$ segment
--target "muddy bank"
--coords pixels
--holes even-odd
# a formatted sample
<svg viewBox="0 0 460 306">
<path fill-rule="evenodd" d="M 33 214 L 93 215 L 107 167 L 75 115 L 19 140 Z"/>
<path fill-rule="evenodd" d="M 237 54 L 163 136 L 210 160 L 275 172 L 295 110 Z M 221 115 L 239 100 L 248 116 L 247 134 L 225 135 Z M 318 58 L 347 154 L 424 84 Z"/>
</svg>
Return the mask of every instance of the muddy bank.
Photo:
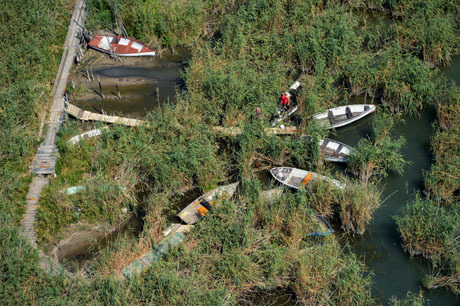
<svg viewBox="0 0 460 306">
<path fill-rule="evenodd" d="M 67 237 L 54 242 L 47 247 L 47 253 L 54 262 L 62 262 L 65 260 L 70 260 L 80 258 L 86 258 L 94 256 L 95 253 L 120 235 L 128 231 L 139 232 L 141 228 L 141 223 L 139 219 L 136 215 L 132 214 L 126 217 L 125 220 L 118 224 L 110 227 L 101 224 L 97 225 L 85 224 L 72 225 L 65 231 L 69 233 Z"/>
<path fill-rule="evenodd" d="M 81 108 L 88 111 L 133 118 L 144 118 L 148 112 L 165 103 L 174 103 L 176 98 L 176 92 L 185 89 L 185 84 L 182 78 L 182 71 L 191 57 L 191 53 L 186 49 L 182 49 L 175 53 L 164 52 L 162 56 L 130 58 L 122 58 L 122 62 L 116 61 L 103 54 L 93 50 L 88 50 L 79 67 L 72 75 L 72 79 L 76 88 L 75 92 L 72 96 L 72 103 Z"/>
</svg>

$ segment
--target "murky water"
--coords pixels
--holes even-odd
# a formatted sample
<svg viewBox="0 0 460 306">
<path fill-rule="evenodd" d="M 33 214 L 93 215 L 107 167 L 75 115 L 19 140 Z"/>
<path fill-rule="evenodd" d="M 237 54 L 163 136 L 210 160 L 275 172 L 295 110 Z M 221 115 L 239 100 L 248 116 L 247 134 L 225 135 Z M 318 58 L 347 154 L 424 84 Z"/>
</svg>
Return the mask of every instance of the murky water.
<svg viewBox="0 0 460 306">
<path fill-rule="evenodd" d="M 416 193 L 424 188 L 423 172 L 429 170 L 431 164 L 430 139 L 432 132 L 431 123 L 437 119 L 433 108 L 428 108 L 422 112 L 420 118 L 410 117 L 406 118 L 404 122 L 397 125 L 393 130 L 393 138 L 402 135 L 406 138 L 406 143 L 402 150 L 403 158 L 410 163 L 405 168 L 402 176 L 392 173 L 382 181 L 383 188 L 382 199 L 389 197 L 383 205 L 374 213 L 371 223 L 367 228 L 366 233 L 363 237 L 350 242 L 354 253 L 361 257 L 374 274 L 372 290 L 373 296 L 380 298 L 385 304 L 392 295 L 402 299 L 409 290 L 417 294 L 421 288 L 421 282 L 423 278 L 429 271 L 428 262 L 418 257 L 412 258 L 403 252 L 401 245 L 402 241 L 396 224 L 393 217 L 401 214 L 401 209 L 409 202 L 414 200 Z M 370 126 L 368 125 L 353 126 L 346 130 L 338 130 L 335 138 L 354 147 L 361 137 L 368 132 Z M 460 301 L 452 294 L 443 289 L 424 291 L 424 295 L 431 305 L 454 305 Z"/>
<path fill-rule="evenodd" d="M 405 118 L 405 122 L 398 124 L 393 131 L 393 136 L 398 137 L 402 134 L 406 139 L 406 143 L 402 150 L 403 158 L 409 162 L 402 176 L 393 173 L 382 181 L 384 188 L 382 199 L 389 197 L 387 201 L 375 212 L 371 223 L 367 228 L 365 236 L 351 242 L 353 251 L 364 260 L 366 264 L 374 274 L 372 287 L 373 295 L 381 299 L 385 305 L 392 295 L 402 299 L 409 290 L 417 294 L 421 290 L 422 280 L 431 270 L 427 261 L 419 257 L 412 258 L 403 252 L 401 245 L 402 241 L 393 217 L 401 214 L 401 209 L 409 202 L 414 200 L 416 193 L 424 189 L 423 173 L 429 170 L 432 162 L 430 150 L 430 138 L 433 132 L 432 124 L 436 119 L 436 114 L 434 108 L 430 107 L 423 111 L 419 118 L 410 117 Z M 357 125 L 353 125 L 348 128 L 339 129 L 334 138 L 352 146 L 356 145 L 361 137 L 365 136 L 370 129 L 369 122 L 364 122 Z M 431 305 L 456 305 L 460 304 L 460 298 L 442 288 L 433 290 L 423 290 L 425 300 Z M 460 84 L 460 55 L 454 59 L 452 66 L 442 71 Z"/>
</svg>

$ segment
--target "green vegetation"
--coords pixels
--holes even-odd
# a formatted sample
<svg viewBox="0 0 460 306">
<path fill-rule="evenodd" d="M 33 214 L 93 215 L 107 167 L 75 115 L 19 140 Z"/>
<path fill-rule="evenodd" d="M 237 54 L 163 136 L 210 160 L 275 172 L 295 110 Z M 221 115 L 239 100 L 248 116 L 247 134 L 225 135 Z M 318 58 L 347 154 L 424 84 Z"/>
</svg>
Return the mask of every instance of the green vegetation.
<svg viewBox="0 0 460 306">
<path fill-rule="evenodd" d="M 1 152 L 0 227 L 0 298 L 8 304 L 78 304 L 236 304 L 250 290 L 287 290 L 294 293 L 298 301 L 307 304 L 373 304 L 370 289 L 371 280 L 358 260 L 333 237 L 319 239 L 308 236 L 313 227 L 312 213 L 317 212 L 336 222 L 334 226 L 348 233 L 361 234 L 380 201 L 378 181 L 391 171 L 402 172 L 404 163 L 399 152 L 404 140 L 391 138 L 391 128 L 402 114 L 415 114 L 428 103 L 438 105 L 439 127 L 433 139 L 436 162 L 427 178 L 428 199 L 419 197 L 398 222 L 407 248 L 431 256 L 435 268 L 448 266 L 449 270 L 426 280 L 430 288 L 445 284 L 458 291 L 459 260 L 457 240 L 458 176 L 458 146 L 459 108 L 458 90 L 434 79 L 438 70 L 432 70 L 424 63 L 447 64 L 459 48 L 459 7 L 448 1 L 362 1 L 249 0 L 165 1 L 117 1 L 119 12 L 129 34 L 160 49 L 187 46 L 193 49 L 193 58 L 185 73 L 186 92 L 180 93 L 175 105 L 167 105 L 148 115 L 149 127 L 133 128 L 115 126 L 98 138 L 71 147 L 66 140 L 85 128 L 85 124 L 68 120 L 59 135 L 57 175 L 43 194 L 38 216 L 38 238 L 41 246 L 53 241 L 74 223 L 117 224 L 124 218 L 124 208 L 133 213 L 141 206 L 145 212 L 143 232 L 137 238 L 126 234 L 96 254 L 86 267 L 91 279 L 67 278 L 61 275 L 47 275 L 38 266 L 38 252 L 18 237 L 18 226 L 30 176 L 26 174 L 36 140 L 39 121 L 39 106 L 49 99 L 49 81 L 54 77 L 71 10 L 69 2 L 57 1 L 31 4 L 7 0 L 0 14 L 0 38 L 11 43 L 2 50 L 0 80 Z M 268 206 L 259 200 L 262 173 L 273 166 L 293 166 L 332 176 L 331 166 L 322 161 L 317 144 L 292 137 L 267 136 L 263 131 L 276 110 L 278 97 L 301 73 L 305 75 L 298 99 L 300 110 L 294 120 L 301 132 L 316 139 L 327 136 L 311 119 L 314 112 L 346 103 L 357 96 L 380 105 L 370 138 L 361 141 L 348 167 L 360 182 L 350 180 L 343 194 L 322 183 L 308 192 L 286 192 L 280 200 Z M 240 194 L 234 200 L 223 203 L 192 230 L 185 243 L 136 279 L 124 282 L 118 278 L 120 270 L 158 243 L 179 198 L 190 189 L 205 191 L 236 180 L 241 182 Z M 88 25 L 91 30 L 112 28 L 111 1 L 91 0 Z M 216 136 L 211 127 L 217 126 L 240 126 L 244 133 L 234 138 Z M 80 194 L 66 197 L 58 191 L 76 185 L 85 185 L 89 188 Z M 422 297 L 411 296 L 399 305 L 421 303 Z M 255 107 L 260 107 L 266 119 L 262 122 L 255 117 Z M 365 15 L 374 10 L 381 12 L 374 20 Z"/>
</svg>

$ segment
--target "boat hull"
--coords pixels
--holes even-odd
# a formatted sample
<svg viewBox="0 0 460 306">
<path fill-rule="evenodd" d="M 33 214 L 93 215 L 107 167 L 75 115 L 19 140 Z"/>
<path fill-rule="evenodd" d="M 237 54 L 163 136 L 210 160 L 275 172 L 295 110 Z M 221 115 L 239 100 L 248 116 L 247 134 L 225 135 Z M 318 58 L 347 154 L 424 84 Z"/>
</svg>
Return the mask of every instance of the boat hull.
<svg viewBox="0 0 460 306">
<path fill-rule="evenodd" d="M 315 183 L 313 182 L 320 180 L 326 181 L 336 188 L 343 190 L 346 185 L 334 179 L 329 178 L 310 171 L 303 170 L 295 168 L 285 167 L 279 167 L 277 168 L 273 168 L 269 171 L 275 179 L 279 182 L 285 185 L 295 189 L 301 189 L 306 187 L 311 186 L 311 182 Z"/>
<path fill-rule="evenodd" d="M 114 54 L 121 57 L 153 56 L 157 53 L 154 50 L 135 40 L 130 38 L 123 37 L 119 37 L 108 35 L 95 35 L 93 39 L 88 42 L 88 46 L 96 50 L 110 55 Z"/>
<path fill-rule="evenodd" d="M 320 228 L 318 231 L 314 231 L 309 234 L 309 236 L 327 236 L 332 235 L 332 234 L 334 231 L 330 224 L 321 216 L 316 214 L 312 216 L 315 222 L 319 227 Z"/>
<path fill-rule="evenodd" d="M 234 194 L 239 183 L 239 182 L 223 186 L 222 186 L 210 191 L 199 197 L 192 202 L 177 215 L 181 220 L 187 224 L 194 224 L 204 216 L 209 210 L 209 205 L 213 205 L 213 202 L 218 198 L 230 198 Z"/>
<path fill-rule="evenodd" d="M 326 160 L 333 162 L 340 162 L 344 163 L 348 162 L 349 155 L 353 152 L 353 148 L 345 144 L 338 141 L 325 138 L 326 139 L 320 139 L 318 143 L 320 147 L 320 150 Z M 311 141 L 311 136 L 301 136 L 300 138 L 307 141 Z"/>
<path fill-rule="evenodd" d="M 313 119 L 317 121 L 322 128 L 327 129 L 337 128 L 345 126 L 363 118 L 368 115 L 376 111 L 375 105 L 369 104 L 357 104 L 355 105 L 347 105 L 329 109 L 328 111 L 319 113 L 313 115 Z"/>
</svg>

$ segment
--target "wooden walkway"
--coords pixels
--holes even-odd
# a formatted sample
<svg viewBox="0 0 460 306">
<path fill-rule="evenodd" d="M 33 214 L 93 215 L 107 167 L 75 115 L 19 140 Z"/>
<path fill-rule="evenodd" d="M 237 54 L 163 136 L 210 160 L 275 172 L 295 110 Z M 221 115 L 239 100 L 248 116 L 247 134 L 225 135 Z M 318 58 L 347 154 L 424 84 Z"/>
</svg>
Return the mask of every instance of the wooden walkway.
<svg viewBox="0 0 460 306">
<path fill-rule="evenodd" d="M 109 123 L 113 123 L 125 125 L 130 126 L 139 126 L 145 123 L 145 121 L 141 120 L 122 117 L 105 115 L 86 111 L 76 106 L 66 102 L 66 106 L 65 110 L 67 113 L 80 120 L 89 121 L 89 120 L 94 121 L 99 121 Z"/>
<path fill-rule="evenodd" d="M 267 135 L 293 135 L 297 134 L 297 128 L 294 126 L 287 126 L 289 127 L 282 128 L 278 127 L 274 128 L 265 128 L 264 130 Z M 242 129 L 238 127 L 223 127 L 215 126 L 217 127 L 213 127 L 213 130 L 226 136 L 234 136 L 238 135 L 242 133 Z"/>
<path fill-rule="evenodd" d="M 55 174 L 54 170 L 58 156 L 58 151 L 55 143 L 56 135 L 61 125 L 64 105 L 64 93 L 71 68 L 80 45 L 78 34 L 82 30 L 79 25 L 83 26 L 86 18 L 86 8 L 84 0 L 77 0 L 68 29 L 67 35 L 63 49 L 64 49 L 53 90 L 54 97 L 47 125 L 47 131 L 44 142 L 40 145 L 30 168 L 35 175 L 33 178 L 28 191 L 25 212 L 20 223 L 21 224 L 20 235 L 35 247 L 36 245 L 36 234 L 35 230 L 36 216 L 40 194 L 43 188 L 49 184 L 49 176 Z M 44 259 L 44 255 L 40 251 L 40 257 Z"/>
</svg>

